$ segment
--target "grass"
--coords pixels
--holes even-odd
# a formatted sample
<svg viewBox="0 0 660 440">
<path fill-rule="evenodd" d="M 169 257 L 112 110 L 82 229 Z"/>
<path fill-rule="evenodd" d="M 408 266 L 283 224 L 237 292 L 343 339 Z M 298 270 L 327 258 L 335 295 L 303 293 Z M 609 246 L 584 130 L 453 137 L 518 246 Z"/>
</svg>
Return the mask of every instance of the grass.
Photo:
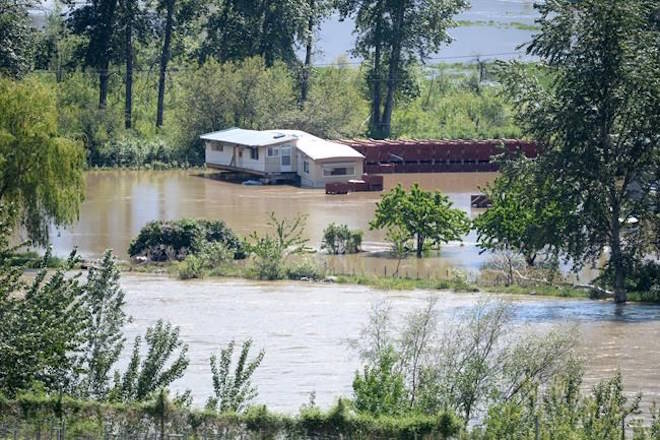
<svg viewBox="0 0 660 440">
<path fill-rule="evenodd" d="M 588 290 L 569 286 L 541 285 L 526 286 L 520 285 L 503 286 L 491 285 L 486 286 L 478 283 L 469 282 L 459 276 L 449 279 L 400 277 L 359 274 L 325 274 L 320 271 L 317 276 L 313 277 L 304 272 L 304 279 L 312 281 L 327 281 L 347 285 L 358 285 L 371 287 L 375 289 L 389 291 L 424 290 L 451 291 L 459 293 L 470 293 L 483 292 L 496 294 L 525 295 L 545 297 L 595 299 Z M 206 269 L 197 278 L 240 278 L 252 280 L 258 279 L 248 263 L 244 260 L 230 264 L 226 264 L 210 269 Z M 125 272 L 163 274 L 181 278 L 180 267 L 180 262 L 152 262 L 140 264 L 123 264 L 119 267 Z M 628 302 L 637 303 L 651 303 L 660 304 L 660 293 L 652 291 L 648 292 L 628 292 Z M 296 270 L 295 265 L 287 265 L 282 272 L 282 279 L 295 280 L 300 280 L 300 270 Z"/>
<path fill-rule="evenodd" d="M 10 266 L 15 267 L 19 266 L 31 269 L 38 269 L 43 267 L 44 256 L 34 251 L 27 251 L 21 252 L 14 253 L 7 257 Z M 46 268 L 59 268 L 64 263 L 64 259 L 51 255 L 46 262 Z"/>
</svg>

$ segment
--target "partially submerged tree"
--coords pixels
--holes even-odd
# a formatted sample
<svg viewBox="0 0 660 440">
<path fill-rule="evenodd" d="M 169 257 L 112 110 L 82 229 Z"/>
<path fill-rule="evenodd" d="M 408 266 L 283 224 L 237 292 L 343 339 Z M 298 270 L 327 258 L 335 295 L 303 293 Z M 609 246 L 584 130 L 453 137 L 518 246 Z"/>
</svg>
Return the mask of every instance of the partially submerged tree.
<svg viewBox="0 0 660 440">
<path fill-rule="evenodd" d="M 28 79 L 18 82 L 0 78 L 0 202 L 13 204 L 16 209 L 12 211 L 26 230 L 30 239 L 39 244 L 47 244 L 49 225 L 66 226 L 77 220 L 84 193 L 84 150 L 79 143 L 60 136 L 58 132 L 56 104 L 53 91 L 35 80 Z"/>
<path fill-rule="evenodd" d="M 502 77 L 517 112 L 517 120 L 525 134 L 535 139 L 544 150 L 535 167 L 535 184 L 551 185 L 558 202 L 574 212 L 567 227 L 561 233 L 562 250 L 578 267 L 588 262 L 596 262 L 608 248 L 608 265 L 613 271 L 616 302 L 626 302 L 625 278 L 643 246 L 636 240 L 641 229 L 650 228 L 655 220 L 651 198 L 660 162 L 660 52 L 656 2 L 644 0 L 587 0 L 583 1 L 559 0 L 536 5 L 541 15 L 538 21 L 541 29 L 528 47 L 528 54 L 540 57 L 540 66 L 551 79 L 542 82 L 520 63 L 512 62 Z"/>
<path fill-rule="evenodd" d="M 214 397 L 207 402 L 207 408 L 217 409 L 220 413 L 231 412 L 241 412 L 257 397 L 257 390 L 251 381 L 252 376 L 261 363 L 265 354 L 262 349 L 253 360 L 248 360 L 249 354 L 253 341 L 249 339 L 243 342 L 233 373 L 230 371 L 232 364 L 235 343 L 232 339 L 226 347 L 221 350 L 219 359 L 214 354 L 210 359 Z"/>
<path fill-rule="evenodd" d="M 421 259 L 426 241 L 431 241 L 435 246 L 452 241 L 460 241 L 465 234 L 469 231 L 470 223 L 466 213 L 460 209 L 452 208 L 452 204 L 447 197 L 438 191 L 428 192 L 421 189 L 418 184 L 414 184 L 407 193 L 400 184 L 385 194 L 377 205 L 374 218 L 370 223 L 370 228 L 375 229 L 399 227 L 408 232 L 409 236 L 415 238 L 416 244 L 416 256 Z"/>
</svg>

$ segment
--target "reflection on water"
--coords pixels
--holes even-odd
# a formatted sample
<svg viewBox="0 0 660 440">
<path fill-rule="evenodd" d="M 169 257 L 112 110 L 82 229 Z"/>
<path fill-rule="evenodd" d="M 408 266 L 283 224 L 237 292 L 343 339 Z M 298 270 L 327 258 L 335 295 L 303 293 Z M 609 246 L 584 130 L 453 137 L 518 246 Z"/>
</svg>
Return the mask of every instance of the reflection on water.
<svg viewBox="0 0 660 440">
<path fill-rule="evenodd" d="M 83 256 L 98 256 L 109 247 L 124 259 L 130 241 L 148 221 L 159 219 L 176 219 L 184 217 L 218 218 L 223 220 L 236 232 L 243 235 L 256 230 L 261 232 L 267 229 L 267 220 L 270 212 L 275 212 L 277 216 L 292 216 L 298 213 L 308 216 L 306 231 L 312 247 L 320 247 L 323 229 L 331 222 L 346 224 L 364 231 L 365 250 L 383 249 L 386 245 L 382 231 L 369 231 L 368 224 L 381 193 L 359 193 L 331 196 L 318 189 L 303 189 L 290 186 L 243 186 L 211 179 L 192 171 L 136 171 L 114 170 L 88 172 L 86 198 L 81 210 L 79 222 L 71 230 L 53 231 L 53 242 L 56 254 L 65 255 L 76 245 Z M 470 205 L 470 196 L 495 178 L 496 173 L 450 173 L 444 174 L 385 175 L 386 190 L 401 182 L 406 187 L 417 182 L 426 189 L 437 189 L 447 194 L 456 206 L 473 215 Z M 485 259 L 473 244 L 475 237 L 473 233 L 465 238 L 466 245 L 446 245 L 439 256 L 418 261 L 411 259 L 402 266 L 401 273 L 422 276 L 430 273 L 443 274 L 448 266 L 459 266 L 475 270 Z M 328 265 L 346 272 L 391 273 L 395 263 L 391 260 L 364 255 L 330 259 Z"/>
<path fill-rule="evenodd" d="M 135 318 L 127 331 L 130 340 L 159 318 L 167 319 L 181 327 L 181 335 L 190 346 L 191 364 L 184 378 L 175 385 L 178 390 L 191 389 L 197 405 L 204 403 L 211 389 L 208 361 L 210 355 L 232 339 L 255 338 L 255 347 L 267 349 L 264 361 L 255 378 L 260 394 L 259 401 L 277 410 L 295 411 L 308 400 L 309 393 L 315 390 L 319 405 L 329 406 L 338 395 L 350 395 L 352 378 L 360 363 L 346 342 L 356 337 L 366 321 L 370 305 L 385 298 L 391 301 L 396 314 L 401 315 L 423 304 L 428 294 L 422 291 L 387 293 L 359 286 L 341 286 L 285 282 L 277 283 L 256 283 L 236 280 L 183 282 L 156 276 L 127 275 L 122 278 L 129 313 Z M 581 349 L 587 361 L 586 385 L 590 386 L 601 379 L 611 377 L 618 368 L 623 372 L 627 392 L 644 391 L 646 401 L 660 400 L 660 307 L 636 305 L 616 306 L 608 302 L 521 297 L 514 298 L 517 332 L 544 331 L 555 325 L 564 326 L 578 324 L 582 337 Z M 440 322 L 445 322 L 483 298 L 483 294 L 455 294 L 443 292 L 437 293 Z"/>
</svg>

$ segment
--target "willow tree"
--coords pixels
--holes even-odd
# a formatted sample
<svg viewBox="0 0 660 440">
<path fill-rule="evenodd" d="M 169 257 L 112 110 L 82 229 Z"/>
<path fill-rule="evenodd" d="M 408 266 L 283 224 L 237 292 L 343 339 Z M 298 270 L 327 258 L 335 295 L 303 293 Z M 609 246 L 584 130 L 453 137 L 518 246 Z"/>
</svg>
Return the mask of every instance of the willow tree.
<svg viewBox="0 0 660 440">
<path fill-rule="evenodd" d="M 366 60 L 369 65 L 367 79 L 371 101 L 370 128 L 370 136 L 381 139 L 389 137 L 391 130 L 391 120 L 396 97 L 405 86 L 410 77 L 409 70 L 412 65 L 424 61 L 432 54 L 438 51 L 442 45 L 452 42 L 447 29 L 453 25 L 453 16 L 468 6 L 469 2 L 464 0 L 339 0 L 337 2 L 341 17 L 354 17 L 357 37 L 354 52 Z"/>
<path fill-rule="evenodd" d="M 517 120 L 525 134 L 539 141 L 544 150 L 535 167 L 537 181 L 551 184 L 561 203 L 570 208 L 570 220 L 561 232 L 562 250 L 578 266 L 597 262 L 607 249 L 608 267 L 614 274 L 613 284 L 617 303 L 626 301 L 624 282 L 635 262 L 641 260 L 644 247 L 637 238 L 645 236 L 644 231 L 657 223 L 653 198 L 660 162 L 660 33 L 658 29 L 658 2 L 653 0 L 553 0 L 538 5 L 540 31 L 533 39 L 527 50 L 529 54 L 540 58 L 540 67 L 551 80 L 541 81 L 520 64 L 512 62 L 503 78 L 517 112 Z"/>
<path fill-rule="evenodd" d="M 57 116 L 55 95 L 51 89 L 35 80 L 13 81 L 0 79 L 0 203 L 10 204 L 16 208 L 15 220 L 21 221 L 29 236 L 34 242 L 43 244 L 48 241 L 48 227 L 51 223 L 57 226 L 69 225 L 77 219 L 84 192 L 84 182 L 83 169 L 85 160 L 84 149 L 79 143 L 59 136 L 57 128 Z"/>
</svg>

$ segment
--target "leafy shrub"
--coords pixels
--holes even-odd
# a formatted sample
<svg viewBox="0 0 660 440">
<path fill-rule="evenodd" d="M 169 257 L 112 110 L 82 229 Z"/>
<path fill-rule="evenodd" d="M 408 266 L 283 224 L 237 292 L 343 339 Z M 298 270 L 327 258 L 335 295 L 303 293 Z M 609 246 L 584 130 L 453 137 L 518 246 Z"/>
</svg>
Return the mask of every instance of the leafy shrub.
<svg viewBox="0 0 660 440">
<path fill-rule="evenodd" d="M 351 254 L 359 252 L 362 241 L 363 232 L 359 230 L 350 230 L 347 225 L 338 225 L 333 222 L 324 230 L 321 248 L 325 250 L 330 254 L 336 255 L 343 254 Z"/>
<path fill-rule="evenodd" d="M 199 278 L 203 278 L 205 274 L 203 260 L 192 253 L 191 255 L 189 255 L 182 261 L 177 265 L 177 274 L 179 279 L 183 280 Z"/>
<path fill-rule="evenodd" d="M 253 263 L 251 270 L 254 276 L 262 280 L 274 280 L 281 279 L 283 274 L 283 251 L 277 240 L 270 236 L 265 236 L 258 239 L 250 246 L 250 250 L 253 255 Z"/>
<path fill-rule="evenodd" d="M 220 242 L 228 249 L 233 251 L 233 258 L 238 259 L 246 258 L 242 242 L 238 238 L 226 225 L 223 221 L 217 220 L 193 219 L 182 219 L 175 221 L 153 221 L 144 226 L 138 235 L 130 244 L 128 251 L 131 257 L 142 255 L 148 256 L 152 261 L 164 261 L 172 259 L 184 259 L 187 254 L 197 254 L 201 252 L 206 243 Z"/>
<path fill-rule="evenodd" d="M 115 167 L 127 167 L 138 168 L 152 166 L 160 169 L 170 166 L 175 167 L 179 165 L 175 151 L 167 145 L 164 141 L 157 139 L 150 140 L 133 137 L 121 137 L 123 138 L 112 139 L 100 146 L 98 152 L 97 165 Z"/>
<path fill-rule="evenodd" d="M 321 268 L 314 261 L 307 260 L 291 265 L 286 268 L 286 278 L 293 280 L 319 280 L 323 278 L 324 274 Z"/>
</svg>

